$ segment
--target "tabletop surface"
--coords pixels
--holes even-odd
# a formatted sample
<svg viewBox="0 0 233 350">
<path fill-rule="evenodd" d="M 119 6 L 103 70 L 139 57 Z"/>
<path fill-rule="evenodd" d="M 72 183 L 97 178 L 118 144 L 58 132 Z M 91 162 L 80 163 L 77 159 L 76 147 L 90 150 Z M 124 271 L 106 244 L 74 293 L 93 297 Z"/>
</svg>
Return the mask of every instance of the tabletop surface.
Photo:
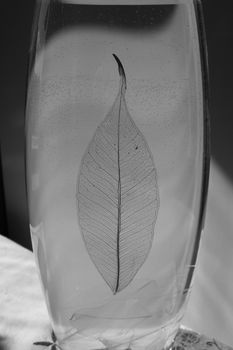
<svg viewBox="0 0 233 350">
<path fill-rule="evenodd" d="M 38 350 L 49 347 L 53 350 L 57 350 L 55 346 L 52 346 L 55 340 L 54 337 L 51 337 L 52 332 L 47 311 L 43 297 L 35 264 L 32 252 L 31 252 L 10 240 L 0 235 L 0 326 L 0 350 Z M 177 335 L 173 345 L 173 350 L 233 350 L 233 349 L 213 338 L 209 338 L 182 327 Z"/>
</svg>

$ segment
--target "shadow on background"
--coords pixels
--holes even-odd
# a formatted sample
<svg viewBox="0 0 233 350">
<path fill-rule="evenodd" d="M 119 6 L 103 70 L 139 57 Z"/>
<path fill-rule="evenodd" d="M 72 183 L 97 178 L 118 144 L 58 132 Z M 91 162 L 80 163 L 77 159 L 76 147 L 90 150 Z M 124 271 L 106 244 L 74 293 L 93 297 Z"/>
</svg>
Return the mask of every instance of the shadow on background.
<svg viewBox="0 0 233 350">
<path fill-rule="evenodd" d="M 29 234 L 26 201 L 24 159 L 24 110 L 26 87 L 26 83 L 28 56 L 28 51 L 30 40 L 33 9 L 35 1 L 28 0 L 9 2 L 5 0 L 2 4 L 1 10 L 2 18 L 1 23 L 3 36 L 1 48 L 1 65 L 2 69 L 1 84 L 1 111 L 0 122 L 3 180 L 5 195 L 5 204 L 7 216 L 7 226 L 8 232 L 0 232 L 10 238 L 26 247 L 31 248 L 30 238 Z"/>
<path fill-rule="evenodd" d="M 212 156 L 228 177 L 233 181 L 233 163 L 231 159 L 231 151 L 233 148 L 233 75 L 233 25 L 232 19 L 233 9 L 233 0 L 227 0 L 221 1 L 215 0 L 204 0 L 203 5 L 206 28 L 209 62 L 210 94 L 210 107 L 211 129 L 211 136 Z"/>
</svg>

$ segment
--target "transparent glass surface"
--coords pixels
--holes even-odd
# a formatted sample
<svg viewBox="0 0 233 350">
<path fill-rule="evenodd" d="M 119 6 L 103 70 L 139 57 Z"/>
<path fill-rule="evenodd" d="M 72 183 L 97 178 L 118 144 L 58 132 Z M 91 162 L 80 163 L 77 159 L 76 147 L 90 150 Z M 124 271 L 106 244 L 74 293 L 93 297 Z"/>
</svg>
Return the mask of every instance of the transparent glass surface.
<svg viewBox="0 0 233 350">
<path fill-rule="evenodd" d="M 206 111 L 206 79 L 203 30 L 200 15 L 200 2 L 188 0 L 120 1 L 48 1 L 39 1 L 36 7 L 31 50 L 26 117 L 26 157 L 28 198 L 32 244 L 52 325 L 62 349 L 94 350 L 99 349 L 161 349 L 171 344 L 182 319 L 190 292 L 202 227 L 207 188 L 209 160 L 208 145 L 208 127 Z"/>
</svg>

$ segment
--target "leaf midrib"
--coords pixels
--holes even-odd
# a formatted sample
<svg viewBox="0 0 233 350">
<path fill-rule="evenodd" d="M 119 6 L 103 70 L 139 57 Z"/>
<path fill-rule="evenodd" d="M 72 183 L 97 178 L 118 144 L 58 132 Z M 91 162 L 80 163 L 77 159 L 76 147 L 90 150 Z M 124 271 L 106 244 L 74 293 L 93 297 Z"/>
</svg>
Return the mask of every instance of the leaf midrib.
<svg viewBox="0 0 233 350">
<path fill-rule="evenodd" d="M 121 109 L 122 91 L 122 87 L 121 85 L 120 93 L 119 110 L 118 119 L 117 140 L 117 154 L 118 174 L 118 199 L 117 204 L 118 208 L 117 229 L 117 274 L 116 285 L 115 289 L 114 294 L 116 294 L 119 288 L 120 276 L 120 241 L 121 221 L 121 179 L 120 158 L 120 121 Z"/>
</svg>

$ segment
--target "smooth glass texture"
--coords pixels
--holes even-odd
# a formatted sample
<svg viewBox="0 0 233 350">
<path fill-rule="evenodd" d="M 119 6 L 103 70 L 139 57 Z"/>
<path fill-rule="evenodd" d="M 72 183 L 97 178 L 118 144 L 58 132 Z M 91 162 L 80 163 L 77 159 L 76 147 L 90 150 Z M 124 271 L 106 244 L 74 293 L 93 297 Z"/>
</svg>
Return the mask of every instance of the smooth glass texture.
<svg viewBox="0 0 233 350">
<path fill-rule="evenodd" d="M 202 227 L 207 188 L 209 159 L 208 146 L 208 127 L 206 111 L 206 80 L 203 31 L 200 15 L 200 2 L 190 0 L 104 1 L 62 1 L 48 0 L 38 2 L 35 14 L 28 87 L 26 118 L 26 148 L 27 184 L 31 237 L 43 289 L 52 325 L 62 349 L 92 350 L 103 349 L 159 350 L 171 344 L 182 319 L 190 292 Z"/>
</svg>

